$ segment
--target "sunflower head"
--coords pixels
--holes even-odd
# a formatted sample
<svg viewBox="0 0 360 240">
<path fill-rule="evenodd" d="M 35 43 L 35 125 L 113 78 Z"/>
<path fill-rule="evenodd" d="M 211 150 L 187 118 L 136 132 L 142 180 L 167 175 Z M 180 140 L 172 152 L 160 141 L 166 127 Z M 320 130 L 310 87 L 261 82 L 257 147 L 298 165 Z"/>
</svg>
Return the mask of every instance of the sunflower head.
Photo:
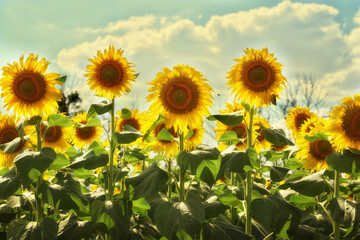
<svg viewBox="0 0 360 240">
<path fill-rule="evenodd" d="M 3 67 L 3 77 L 0 81 L 0 86 L 2 89 L 1 97 L 4 97 L 4 105 L 7 110 L 12 108 L 15 113 L 26 117 L 35 115 L 46 116 L 50 114 L 58 108 L 57 101 L 62 98 L 62 93 L 53 85 L 61 83 L 56 80 L 60 77 L 60 74 L 54 73 L 45 74 L 50 63 L 43 58 L 38 62 L 38 55 L 30 53 L 25 62 L 23 56 L 20 57 L 19 63 L 15 62 Z"/>
<path fill-rule="evenodd" d="M 197 145 L 201 144 L 203 137 L 204 133 L 204 129 L 201 125 L 200 127 L 195 129 L 191 129 L 192 133 L 193 133 L 190 137 L 186 139 L 184 144 L 184 148 L 186 151 L 190 151 L 194 150 Z M 189 127 L 189 132 L 186 134 L 189 134 L 190 130 L 190 128 Z"/>
<path fill-rule="evenodd" d="M 103 129 L 99 126 L 83 127 L 81 128 L 77 126 L 75 126 L 75 133 L 73 137 L 72 142 L 75 146 L 82 149 L 90 145 L 93 141 L 102 139 L 101 138 L 101 134 L 103 133 Z M 85 125 L 86 124 L 88 120 L 86 118 L 87 114 L 85 112 L 81 112 L 76 115 L 76 116 L 72 118 L 72 121 L 76 123 Z"/>
<path fill-rule="evenodd" d="M 136 110 L 130 110 L 131 114 L 132 115 L 128 118 L 121 118 L 121 111 L 118 111 L 117 114 L 119 117 L 115 128 L 117 132 L 119 132 L 123 131 L 124 125 L 128 125 L 134 128 L 144 134 L 146 131 L 150 121 L 145 117 L 145 113 L 139 113 L 138 109 L 134 109 Z M 130 146 L 135 145 L 141 145 L 145 147 L 143 138 L 139 138 L 134 142 L 129 144 Z"/>
<path fill-rule="evenodd" d="M 96 95 L 110 99 L 121 95 L 130 91 L 131 82 L 135 80 L 134 70 L 131 68 L 135 65 L 131 63 L 123 56 L 123 50 L 119 49 L 115 49 L 113 46 L 109 45 L 108 49 L 105 49 L 104 52 L 98 51 L 94 59 L 88 59 L 93 64 L 87 65 L 85 77 L 87 77 L 87 82 L 91 89 Z"/>
<path fill-rule="evenodd" d="M 334 148 L 332 144 L 331 144 L 329 140 L 316 140 L 312 142 L 308 141 L 303 137 L 299 137 L 297 140 L 297 144 L 299 145 L 299 150 L 296 154 L 297 159 L 304 161 L 304 168 L 309 170 L 316 171 L 326 168 L 327 169 L 329 168 L 325 160 L 328 155 L 334 152 Z M 325 121 L 321 122 L 317 122 L 307 135 L 314 135 L 317 133 L 325 133 Z"/>
<path fill-rule="evenodd" d="M 0 145 L 3 144 L 10 142 L 16 138 L 19 137 L 18 133 L 16 129 L 16 118 L 15 116 L 7 115 L 1 115 L 1 112 L 0 115 Z M 14 159 L 18 153 L 22 150 L 30 147 L 29 143 L 23 140 L 24 141 L 21 141 L 16 150 L 12 153 L 4 153 L 0 148 L 0 170 L 1 168 L 10 167 L 12 164 Z M 24 135 L 28 135 L 30 134 L 29 129 L 30 128 L 25 128 L 24 131 Z"/>
<path fill-rule="evenodd" d="M 202 73 L 187 65 L 179 64 L 171 70 L 168 68 L 163 68 L 163 72 L 157 73 L 155 79 L 148 84 L 153 85 L 148 91 L 152 93 L 147 96 L 148 101 L 153 101 L 149 109 L 151 111 L 156 115 L 162 112 L 165 119 L 166 128 L 174 127 L 176 133 L 179 129 L 183 133 L 187 132 L 188 125 L 192 129 L 198 128 L 202 121 L 204 116 L 209 115 L 209 108 L 212 104 L 212 89 Z"/>
<path fill-rule="evenodd" d="M 332 145 L 339 147 L 336 149 L 342 150 L 346 148 L 354 148 L 360 150 L 360 94 L 355 94 L 353 98 L 349 96 L 342 99 L 340 106 L 335 106 L 333 110 L 330 113 L 330 120 L 331 124 L 327 125 L 327 130 L 332 137 Z"/>
<path fill-rule="evenodd" d="M 259 152 L 262 150 L 267 150 L 271 148 L 271 143 L 270 143 L 265 139 L 265 135 L 263 131 L 262 130 L 262 126 L 266 128 L 270 128 L 271 126 L 267 120 L 263 118 L 262 119 L 259 115 L 255 115 L 254 118 L 254 126 L 253 128 L 257 137 L 256 139 L 255 146 L 256 151 Z"/>
<path fill-rule="evenodd" d="M 300 131 L 302 125 L 308 120 L 312 118 L 316 118 L 317 117 L 315 113 L 311 112 L 310 113 L 310 108 L 301 107 L 297 107 L 289 110 L 289 115 L 286 116 L 286 124 L 289 130 L 291 130 L 291 136 L 295 138 L 298 134 Z"/>
<path fill-rule="evenodd" d="M 268 54 L 268 49 L 265 47 L 261 50 L 249 48 L 243 51 L 247 54 L 243 56 L 239 59 L 235 59 L 236 63 L 227 74 L 228 83 L 227 84 L 237 98 L 239 100 L 249 102 L 252 106 L 256 105 L 257 107 L 266 106 L 274 102 L 284 88 L 287 81 L 285 77 L 281 73 L 283 65 L 277 62 L 277 60 L 272 53 Z"/>
<path fill-rule="evenodd" d="M 167 156 L 173 156 L 177 154 L 178 152 L 178 145 L 176 141 L 161 140 L 157 139 L 150 143 L 150 149 L 155 152 L 159 154 L 163 154 Z M 173 127 L 169 128 L 169 129 L 165 127 L 165 123 L 163 123 L 159 125 L 155 127 L 155 128 L 151 133 L 152 137 L 156 137 L 163 128 L 166 128 L 174 138 L 178 138 L 178 134 L 177 133 Z"/>
</svg>

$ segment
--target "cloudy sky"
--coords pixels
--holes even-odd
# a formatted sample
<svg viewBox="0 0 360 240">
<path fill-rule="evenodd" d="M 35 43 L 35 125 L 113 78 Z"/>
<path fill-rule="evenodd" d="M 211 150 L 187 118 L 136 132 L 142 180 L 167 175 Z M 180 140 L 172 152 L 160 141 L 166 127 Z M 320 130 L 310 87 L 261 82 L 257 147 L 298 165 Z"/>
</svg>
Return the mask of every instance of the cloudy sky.
<svg viewBox="0 0 360 240">
<path fill-rule="evenodd" d="M 110 44 L 125 50 L 125 55 L 129 61 L 135 63 L 136 69 L 140 74 L 129 95 L 121 96 L 117 102 L 117 108 L 128 106 L 137 106 L 146 111 L 145 97 L 149 86 L 145 83 L 152 80 L 163 67 L 171 67 L 179 63 L 189 64 L 204 73 L 214 88 L 215 110 L 224 107 L 224 101 L 233 99 L 226 87 L 226 74 L 235 63 L 233 59 L 243 56 L 242 49 L 268 47 L 284 66 L 283 73 L 291 86 L 296 80 L 296 76 L 303 73 L 310 74 L 329 94 L 327 101 L 329 105 L 335 103 L 342 97 L 360 92 L 360 0 L 306 0 L 300 1 L 280 0 L 197 0 L 157 0 L 153 1 L 139 0 L 128 1 L 118 0 L 64 0 L 60 1 L 38 0 L 0 0 L 0 65 L 4 66 L 9 62 L 17 61 L 22 53 L 36 53 L 52 62 L 49 69 L 68 76 L 66 87 L 80 92 L 85 110 L 92 103 L 99 101 L 88 88 L 84 76 L 86 66 L 97 50 L 102 50 Z"/>
</svg>

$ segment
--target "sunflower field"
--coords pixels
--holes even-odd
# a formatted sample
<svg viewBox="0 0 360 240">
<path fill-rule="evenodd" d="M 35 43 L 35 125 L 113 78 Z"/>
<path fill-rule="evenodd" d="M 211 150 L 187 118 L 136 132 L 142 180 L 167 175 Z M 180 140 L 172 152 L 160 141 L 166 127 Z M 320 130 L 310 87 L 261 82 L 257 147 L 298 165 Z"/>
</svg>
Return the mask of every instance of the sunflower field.
<svg viewBox="0 0 360 240">
<path fill-rule="evenodd" d="M 332 107 L 329 116 L 320 117 L 308 108 L 296 107 L 288 112 L 284 129 L 273 129 L 269 122 L 258 114 L 258 109 L 275 104 L 288 84 L 287 80 L 282 74 L 282 65 L 266 47 L 259 49 L 248 48 L 226 75 L 228 87 L 235 101 L 226 103 L 226 108 L 215 114 L 210 113 L 213 103 L 213 89 L 203 73 L 186 64 L 178 64 L 171 69 L 163 68 L 149 84 L 147 100 L 151 105 L 146 112 L 128 108 L 116 110 L 116 101 L 131 90 L 131 86 L 138 76 L 134 64 L 125 59 L 123 50 L 110 46 L 89 59 L 84 76 L 91 90 L 106 101 L 95 101 L 87 111 L 77 113 L 74 117 L 58 112 L 58 102 L 63 96 L 58 86 L 65 84 L 66 76 L 46 72 L 50 62 L 31 53 L 15 62 L 3 67 L 0 82 L 1 96 L 6 110 L 12 114 L 0 113 L 0 239 L 48 240 L 57 239 L 178 239 L 182 240 L 279 239 L 360 239 L 360 94 L 339 99 L 339 105 Z M 214 147 L 203 144 L 204 121 L 215 121 L 218 146 Z"/>
</svg>

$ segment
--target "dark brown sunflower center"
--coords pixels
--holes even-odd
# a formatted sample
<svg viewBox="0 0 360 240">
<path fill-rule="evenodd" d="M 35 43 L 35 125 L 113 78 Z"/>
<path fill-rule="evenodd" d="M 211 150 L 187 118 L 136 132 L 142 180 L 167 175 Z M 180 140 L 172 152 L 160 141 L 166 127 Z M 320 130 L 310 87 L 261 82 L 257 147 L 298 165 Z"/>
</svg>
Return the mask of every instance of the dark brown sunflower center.
<svg viewBox="0 0 360 240">
<path fill-rule="evenodd" d="M 112 87 L 117 85 L 121 83 L 122 81 L 123 74 L 121 66 L 117 63 L 115 62 L 110 61 L 102 63 L 99 67 L 98 72 L 98 78 L 102 85 L 108 87 Z"/>
<path fill-rule="evenodd" d="M 159 125 L 154 129 L 155 136 L 157 136 L 160 131 L 164 128 L 165 128 L 165 124 L 164 123 Z M 175 138 L 179 137 L 178 136 L 173 127 L 169 128 L 171 129 L 167 129 L 171 135 Z M 163 143 L 171 143 L 171 141 L 165 140 L 157 140 Z"/>
<path fill-rule="evenodd" d="M 4 144 L 10 142 L 16 138 L 19 137 L 18 133 L 15 128 L 11 127 L 12 128 L 6 128 L 1 131 L 0 132 L 0 144 Z M 20 151 L 24 145 L 24 143 L 22 140 L 15 151 L 16 152 Z"/>
<path fill-rule="evenodd" d="M 61 127 L 57 126 L 54 126 L 47 129 L 44 136 L 44 140 L 48 142 L 57 142 L 60 138 L 62 134 L 62 130 Z"/>
<path fill-rule="evenodd" d="M 123 120 L 120 124 L 120 128 L 122 132 L 123 131 L 123 127 L 126 125 L 128 125 L 136 129 L 136 130 L 140 130 L 140 126 L 139 122 L 135 119 L 134 118 L 131 118 Z"/>
<path fill-rule="evenodd" d="M 333 153 L 333 149 L 332 146 L 329 141 L 323 140 L 317 140 L 315 141 L 310 143 L 310 151 L 313 156 L 318 160 L 325 160 L 325 159 L 329 154 Z"/>
<path fill-rule="evenodd" d="M 44 80 L 42 76 L 38 74 L 34 73 L 24 73 L 16 78 L 13 83 L 13 90 L 15 95 L 23 102 L 27 104 L 30 104 L 38 101 L 43 98 L 46 92 L 46 85 Z"/>
<path fill-rule="evenodd" d="M 174 78 L 164 85 L 161 94 L 161 98 L 163 103 L 167 109 L 174 113 L 181 114 L 190 112 L 197 107 L 199 100 L 199 93 L 198 86 L 194 83 L 193 83 L 191 79 L 187 78 Z"/>
<path fill-rule="evenodd" d="M 297 130 L 300 130 L 301 127 L 305 122 L 306 121 L 311 117 L 305 114 L 302 114 L 295 117 L 295 126 Z"/>
<path fill-rule="evenodd" d="M 247 134 L 246 128 L 244 124 L 242 122 L 242 124 L 235 126 L 229 129 L 229 130 L 234 131 L 239 139 L 241 139 L 246 138 Z"/>
<path fill-rule="evenodd" d="M 78 137 L 84 140 L 86 140 L 92 138 L 95 134 L 95 127 L 88 127 L 78 128 L 77 126 L 76 131 L 76 133 Z M 86 123 L 84 120 L 83 122 L 79 122 L 82 124 L 86 124 Z"/>
<path fill-rule="evenodd" d="M 243 74 L 244 83 L 247 88 L 252 90 L 256 92 L 263 91 L 269 89 L 273 83 L 275 75 L 269 65 L 262 62 L 253 62 L 248 65 L 245 69 L 245 70 Z"/>
<path fill-rule="evenodd" d="M 358 106 L 354 106 L 354 107 L 347 109 L 343 118 L 343 122 L 342 127 L 344 130 L 346 135 L 351 139 L 355 141 L 360 141 L 360 107 Z"/>
</svg>

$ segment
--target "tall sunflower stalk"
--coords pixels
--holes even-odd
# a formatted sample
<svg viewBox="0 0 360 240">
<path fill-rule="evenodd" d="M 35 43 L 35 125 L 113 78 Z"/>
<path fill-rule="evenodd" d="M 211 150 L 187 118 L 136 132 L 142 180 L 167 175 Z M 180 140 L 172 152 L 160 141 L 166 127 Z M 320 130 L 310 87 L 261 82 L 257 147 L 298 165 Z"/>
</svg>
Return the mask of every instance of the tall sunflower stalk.
<svg viewBox="0 0 360 240">
<path fill-rule="evenodd" d="M 109 162 L 108 181 L 108 188 L 107 190 L 108 194 L 107 199 L 111 201 L 113 199 L 113 195 L 114 189 L 113 182 L 114 162 L 115 143 L 111 139 L 110 144 Z M 113 98 L 112 101 L 112 108 L 110 112 L 111 117 L 110 136 L 112 137 L 115 131 L 115 98 Z"/>
<path fill-rule="evenodd" d="M 36 202 L 36 207 L 37 211 L 36 215 L 37 221 L 43 218 L 44 212 L 43 214 L 44 205 L 43 201 L 39 198 L 38 193 L 39 186 L 42 184 L 43 180 L 43 174 L 42 174 L 38 177 L 37 182 L 37 186 L 35 191 L 34 191 Z M 39 121 L 36 125 L 37 143 L 36 149 L 39 153 L 41 151 L 42 147 L 41 125 L 41 121 Z"/>
</svg>

